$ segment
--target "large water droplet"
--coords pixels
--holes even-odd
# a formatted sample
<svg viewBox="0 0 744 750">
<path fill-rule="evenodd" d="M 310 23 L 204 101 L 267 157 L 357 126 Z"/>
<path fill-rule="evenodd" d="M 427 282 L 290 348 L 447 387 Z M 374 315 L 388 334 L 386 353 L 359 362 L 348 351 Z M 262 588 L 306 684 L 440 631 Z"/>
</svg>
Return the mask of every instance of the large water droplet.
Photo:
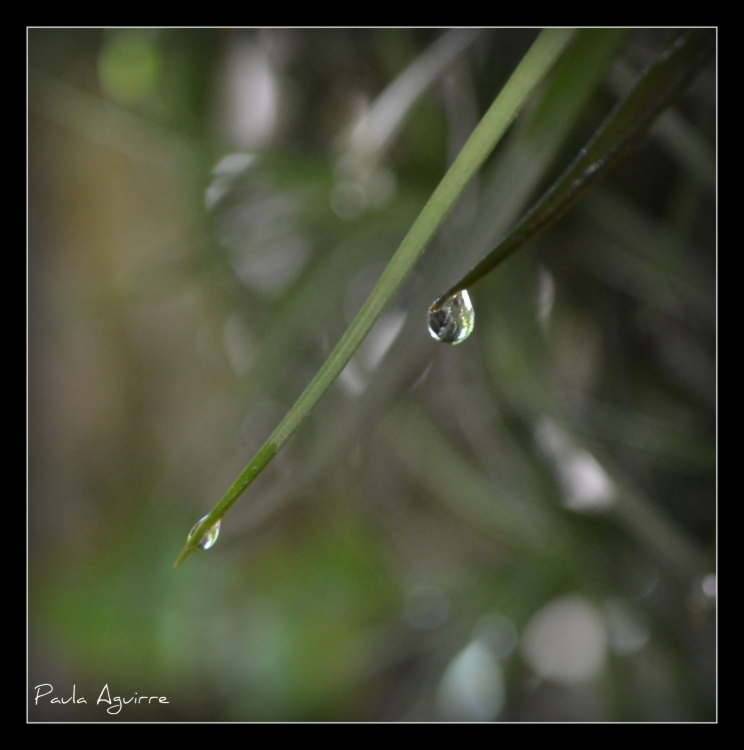
<svg viewBox="0 0 744 750">
<path fill-rule="evenodd" d="M 467 291 L 463 290 L 441 302 L 437 301 L 430 307 L 428 315 L 429 332 L 434 339 L 443 343 L 457 344 L 465 340 L 473 330 L 475 314 L 473 306 Z"/>
<path fill-rule="evenodd" d="M 210 528 L 202 537 L 197 546 L 200 548 L 205 550 L 211 548 L 215 543 L 218 537 L 220 529 L 220 520 L 215 525 Z M 205 516 L 195 524 L 188 536 L 188 541 L 191 542 L 197 529 L 207 516 Z"/>
</svg>

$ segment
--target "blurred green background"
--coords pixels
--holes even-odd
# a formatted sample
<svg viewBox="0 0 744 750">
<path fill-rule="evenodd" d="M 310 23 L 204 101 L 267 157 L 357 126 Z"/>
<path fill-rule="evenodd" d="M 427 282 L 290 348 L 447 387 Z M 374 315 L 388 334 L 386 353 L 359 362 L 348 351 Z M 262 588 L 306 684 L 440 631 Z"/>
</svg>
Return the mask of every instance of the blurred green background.
<svg viewBox="0 0 744 750">
<path fill-rule="evenodd" d="M 627 161 L 555 227 L 473 290 L 475 332 L 457 348 L 439 344 L 426 331 L 428 304 L 486 253 L 568 162 L 668 39 L 669 30 L 584 30 L 463 196 L 426 254 L 338 381 L 291 441 L 227 515 L 216 546 L 171 569 L 192 525 L 210 510 L 324 362 L 464 141 L 536 37 L 538 30 L 268 30 L 29 30 L 29 720 L 624 721 L 712 721 L 716 714 L 716 275 L 716 66 L 709 65 Z M 95 702 L 105 683 L 113 696 L 166 695 L 169 704 L 129 705 L 113 717 Z M 69 698 L 74 684 L 87 705 L 51 704 L 50 697 Z M 34 686 L 47 683 L 55 692 L 34 706 Z"/>
</svg>

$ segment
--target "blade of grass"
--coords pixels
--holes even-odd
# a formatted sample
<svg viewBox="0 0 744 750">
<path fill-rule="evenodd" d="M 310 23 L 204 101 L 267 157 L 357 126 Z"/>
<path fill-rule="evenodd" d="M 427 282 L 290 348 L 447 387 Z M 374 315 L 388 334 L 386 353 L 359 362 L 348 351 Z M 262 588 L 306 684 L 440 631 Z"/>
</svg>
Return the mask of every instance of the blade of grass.
<svg viewBox="0 0 744 750">
<path fill-rule="evenodd" d="M 290 436 L 304 420 L 346 365 L 403 282 L 468 183 L 485 161 L 529 97 L 566 48 L 573 35 L 573 29 L 547 29 L 541 33 L 484 116 L 459 155 L 441 181 L 394 255 L 369 298 L 326 362 L 273 433 L 215 507 L 197 526 L 175 563 L 176 568 L 196 549 L 203 535 L 221 519 L 238 498 L 260 473 Z"/>
<path fill-rule="evenodd" d="M 496 247 L 479 263 L 435 302 L 434 310 L 456 292 L 469 288 L 496 268 L 514 253 L 559 219 L 602 177 L 619 163 L 634 147 L 659 114 L 683 91 L 692 78 L 703 66 L 712 54 L 715 46 L 715 31 L 694 29 L 680 32 L 646 72 L 625 100 L 619 103 L 591 139 L 561 176 Z"/>
<path fill-rule="evenodd" d="M 626 29 L 586 29 L 576 32 L 569 47 L 555 66 L 534 107 L 523 113 L 510 142 L 503 144 L 498 159 L 485 171 L 483 189 L 490 197 L 485 203 L 500 202 L 499 217 L 481 218 L 482 226 L 468 229 L 461 252 L 472 257 L 494 243 L 489 239 L 518 216 L 527 199 L 547 172 L 630 33 Z M 430 351 L 430 339 L 415 336 L 421 322 L 411 320 L 393 345 L 366 391 L 356 400 L 353 413 L 343 408 L 331 415 L 325 439 L 316 444 L 311 456 L 295 472 L 291 480 L 267 489 L 243 517 L 240 528 L 254 530 L 280 509 L 298 500 L 297 489 L 312 483 L 327 470 L 344 446 L 355 440 L 373 414 L 381 414 L 399 389 L 411 386 L 424 370 Z M 500 443 L 498 461 L 490 460 L 492 466 L 521 464 L 521 471 L 532 472 L 531 466 L 514 450 L 506 451 Z M 430 302 L 428 289 L 438 285 L 432 280 L 408 301 L 409 308 L 424 310 Z M 447 281 L 446 264 L 436 270 L 441 286 Z M 271 385 L 264 381 L 254 387 L 264 390 Z"/>
<path fill-rule="evenodd" d="M 649 133 L 671 154 L 689 169 L 702 184 L 708 187 L 714 186 L 716 181 L 715 156 L 711 147 L 696 127 L 678 111 L 669 109 L 658 118 Z M 629 64 L 619 61 L 609 73 L 607 83 L 617 94 L 619 98 L 624 98 L 634 85 L 637 75 Z"/>
</svg>

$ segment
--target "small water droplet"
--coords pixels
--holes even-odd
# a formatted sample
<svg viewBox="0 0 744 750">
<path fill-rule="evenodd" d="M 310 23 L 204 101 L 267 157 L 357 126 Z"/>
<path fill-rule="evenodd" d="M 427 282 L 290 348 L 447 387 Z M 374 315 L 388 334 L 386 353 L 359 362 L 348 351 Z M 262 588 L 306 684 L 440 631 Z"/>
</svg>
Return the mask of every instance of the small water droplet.
<svg viewBox="0 0 744 750">
<path fill-rule="evenodd" d="M 429 330 L 432 337 L 438 341 L 455 345 L 465 340 L 473 330 L 475 314 L 473 306 L 467 291 L 463 290 L 441 302 L 437 301 L 430 307 L 428 315 Z"/>
<path fill-rule="evenodd" d="M 203 535 L 197 546 L 202 549 L 206 550 L 211 548 L 215 543 L 218 537 L 220 529 L 220 520 L 214 526 L 205 533 Z M 205 516 L 195 524 L 188 536 L 188 542 L 192 541 L 194 535 L 198 527 L 204 520 L 208 516 Z"/>
</svg>

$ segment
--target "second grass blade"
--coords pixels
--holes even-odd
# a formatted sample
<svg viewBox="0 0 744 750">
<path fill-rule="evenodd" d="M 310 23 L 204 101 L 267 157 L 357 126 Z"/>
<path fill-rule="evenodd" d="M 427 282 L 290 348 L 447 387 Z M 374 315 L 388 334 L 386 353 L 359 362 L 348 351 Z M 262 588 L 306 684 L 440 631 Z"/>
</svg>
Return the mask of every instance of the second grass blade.
<svg viewBox="0 0 744 750">
<path fill-rule="evenodd" d="M 436 309 L 452 295 L 468 288 L 492 271 L 514 253 L 559 219 L 603 176 L 630 152 L 656 118 L 685 88 L 692 78 L 710 58 L 715 47 L 715 31 L 694 29 L 678 33 L 623 101 L 619 103 L 595 134 L 561 176 L 496 247 L 478 264 L 434 303 L 431 309 Z"/>
</svg>

